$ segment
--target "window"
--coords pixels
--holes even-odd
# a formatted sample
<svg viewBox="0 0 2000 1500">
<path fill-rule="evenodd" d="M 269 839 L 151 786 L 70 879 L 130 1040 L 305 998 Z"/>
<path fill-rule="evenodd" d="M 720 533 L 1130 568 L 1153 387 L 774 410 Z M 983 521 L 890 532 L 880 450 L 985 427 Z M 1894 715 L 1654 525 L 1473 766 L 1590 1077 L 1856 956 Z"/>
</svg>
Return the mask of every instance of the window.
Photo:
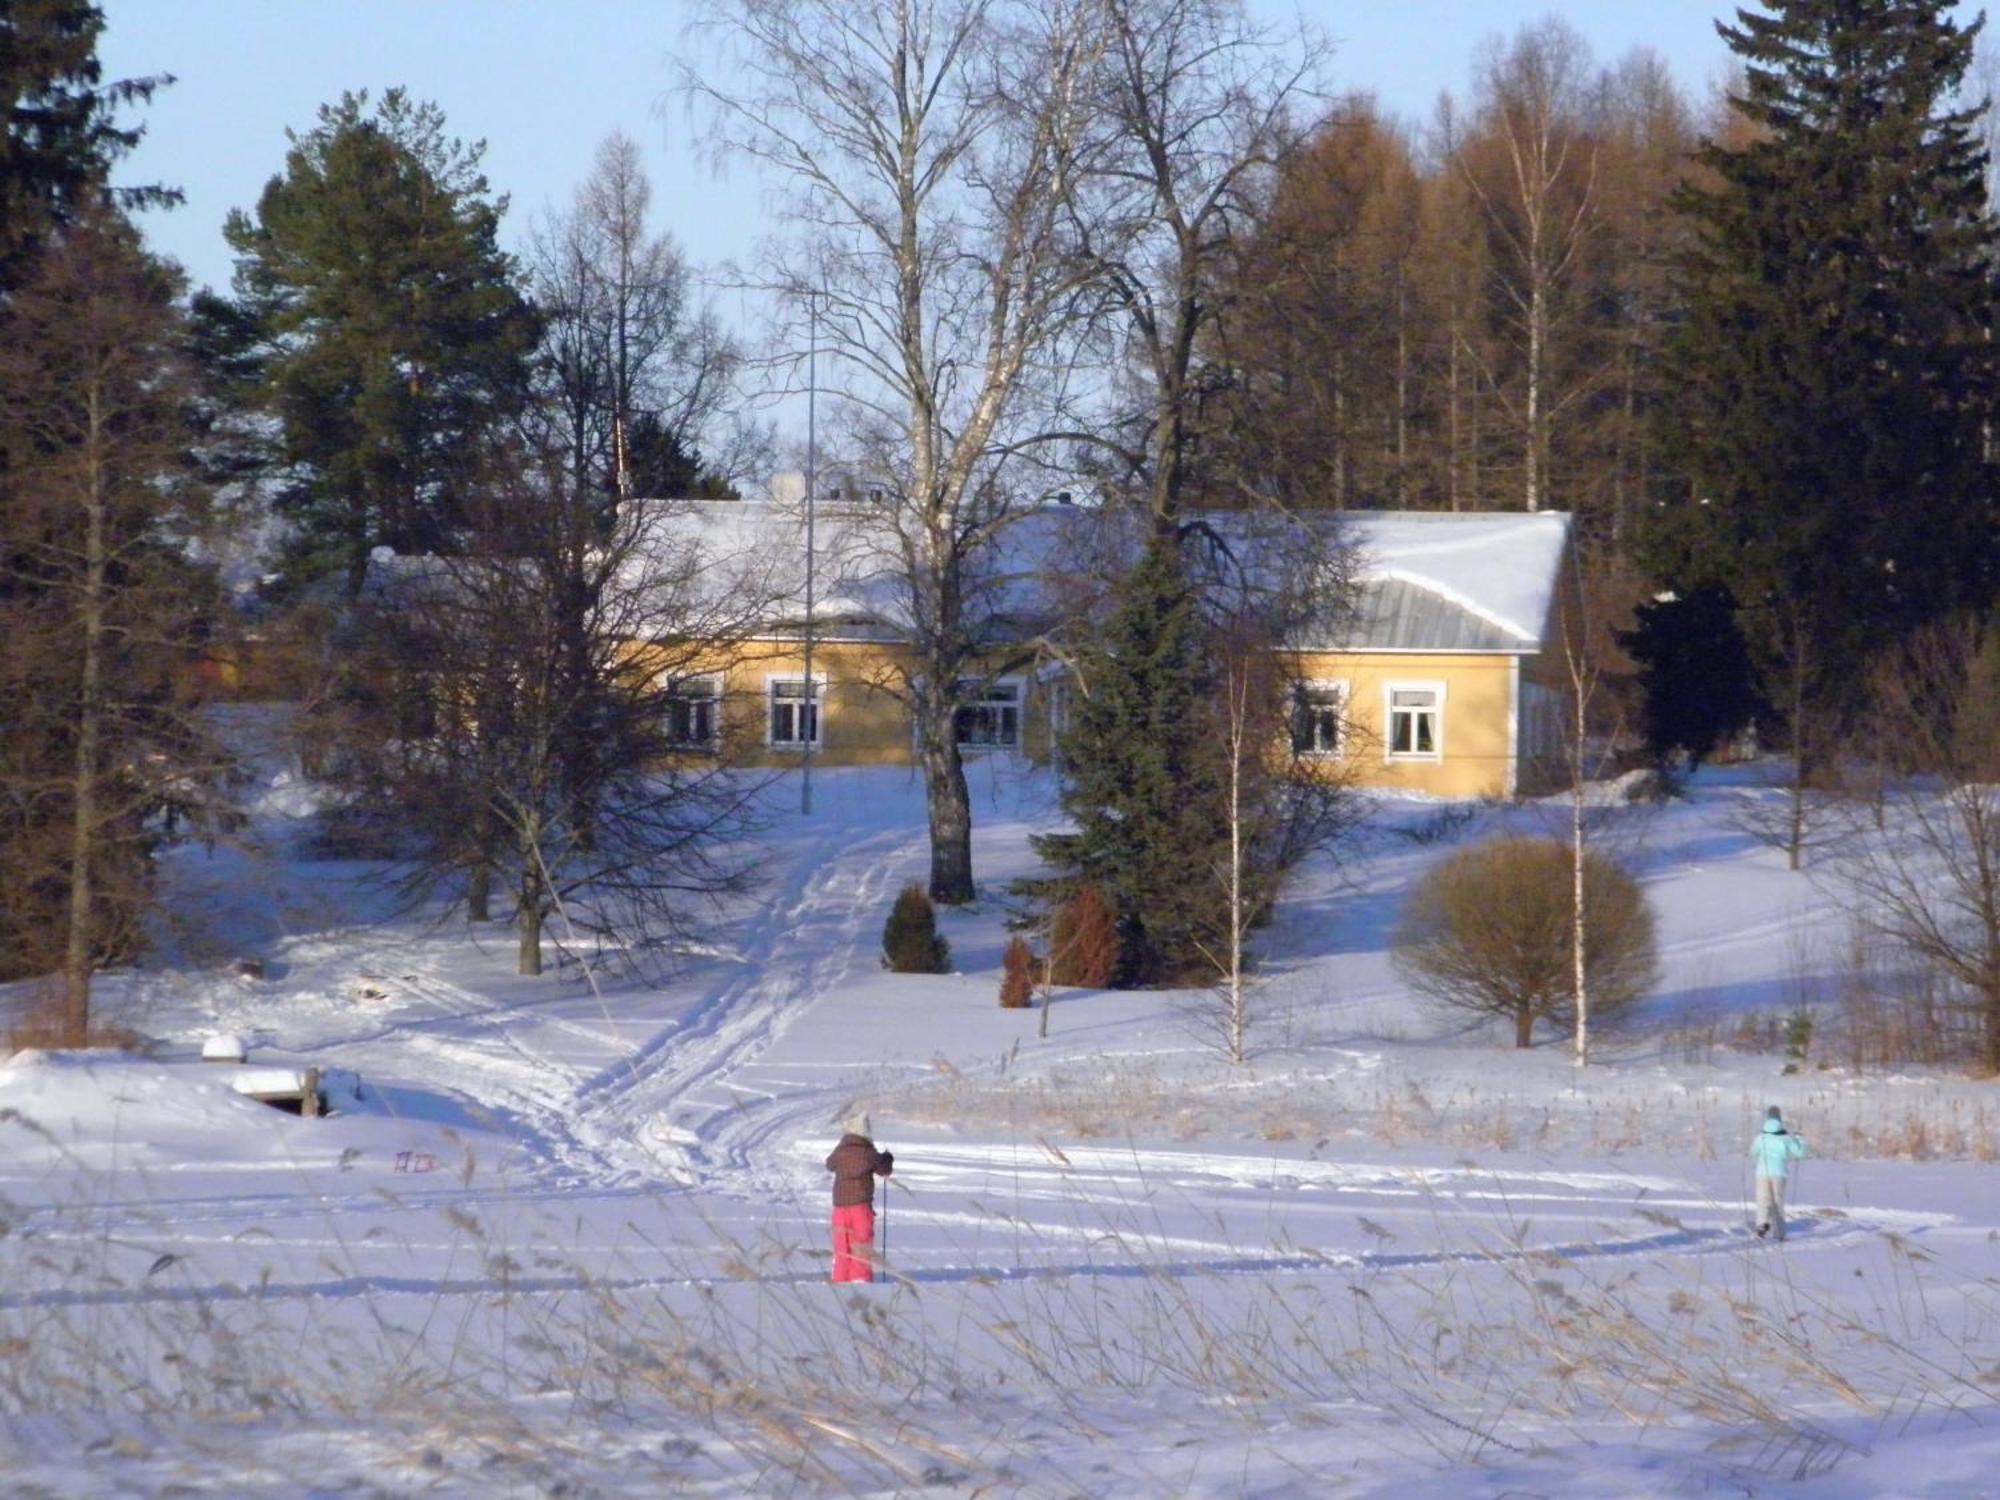
<svg viewBox="0 0 2000 1500">
<path fill-rule="evenodd" d="M 1341 753 L 1347 697 L 1347 684 L 1338 682 L 1303 682 L 1294 686 L 1291 728 L 1292 753 L 1303 756 L 1336 756 Z"/>
<path fill-rule="evenodd" d="M 989 684 L 981 694 L 975 682 L 961 681 L 958 686 L 962 701 L 954 715 L 955 735 L 960 747 L 966 749 L 1017 749 L 1020 743 L 1021 686 L 1017 680 L 1002 680 Z"/>
<path fill-rule="evenodd" d="M 824 691 L 824 679 L 816 676 L 809 698 L 805 678 L 769 678 L 767 685 L 769 703 L 768 741 L 771 746 L 781 748 L 802 748 L 809 744 L 816 747 L 821 743 L 820 706 Z"/>
<path fill-rule="evenodd" d="M 1442 751 L 1442 708 L 1445 688 L 1442 683 L 1414 684 L 1391 684 L 1387 685 L 1388 759 L 1439 759 Z"/>
<path fill-rule="evenodd" d="M 718 742 L 721 681 L 716 675 L 676 678 L 668 686 L 665 705 L 667 743 L 678 748 L 714 749 Z"/>
</svg>

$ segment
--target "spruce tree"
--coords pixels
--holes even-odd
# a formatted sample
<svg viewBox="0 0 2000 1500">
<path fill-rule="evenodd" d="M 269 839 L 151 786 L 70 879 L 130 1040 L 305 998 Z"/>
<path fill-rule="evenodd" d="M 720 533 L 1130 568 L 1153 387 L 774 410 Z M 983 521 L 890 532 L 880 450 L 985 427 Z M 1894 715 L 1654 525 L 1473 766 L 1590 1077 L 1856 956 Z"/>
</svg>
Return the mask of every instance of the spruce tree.
<svg viewBox="0 0 2000 1500">
<path fill-rule="evenodd" d="M 149 100 L 154 90 L 172 79 L 159 77 L 104 82 L 96 50 L 104 23 L 100 7 L 85 0 L 13 0 L 0 6 L 0 190 L 0 294 L 19 282 L 32 258 L 53 230 L 74 221 L 82 210 L 107 198 L 131 208 L 176 201 L 179 194 L 154 186 L 113 190 L 107 182 L 110 165 L 139 142 L 142 128 L 118 123 L 116 110 Z"/>
<path fill-rule="evenodd" d="M 1036 838 L 1036 849 L 1057 873 L 1047 889 L 1064 894 L 1086 881 L 1097 885 L 1115 907 L 1121 928 L 1120 984 L 1166 982 L 1200 968 L 1220 922 L 1212 876 L 1227 840 L 1217 782 L 1223 766 L 1216 747 L 1208 634 L 1174 529 L 1156 528 L 1136 566 L 1123 582 L 1118 606 L 1078 674 L 1083 685 L 1061 746 L 1066 773 L 1062 801 L 1076 831 Z"/>
<path fill-rule="evenodd" d="M 493 428 L 522 406 L 537 327 L 496 236 L 506 200 L 491 198 L 480 165 L 484 147 L 448 138 L 438 108 L 391 89 L 371 112 L 365 92 L 321 108 L 315 128 L 293 136 L 284 173 L 266 184 L 254 216 L 232 211 L 224 231 L 237 256 L 234 340 L 210 327 L 217 345 L 260 366 L 264 397 L 283 423 L 281 508 L 297 525 L 290 571 L 295 579 L 338 570 L 358 592 L 371 549 L 382 544 L 404 552 L 450 551 L 460 537 L 465 497 Z"/>
<path fill-rule="evenodd" d="M 1635 629 L 1620 634 L 1620 644 L 1638 665 L 1642 700 L 1640 728 L 1645 745 L 1663 771 L 1677 752 L 1686 754 L 1690 769 L 1697 767 L 1724 740 L 1750 726 L 1760 713 L 1752 669 L 1732 598 L 1720 588 L 1702 587 L 1686 595 L 1668 594 L 1635 607 Z"/>
<path fill-rule="evenodd" d="M 1678 197 L 1693 238 L 1681 272 L 1687 317 L 1670 353 L 1665 437 L 1688 482 L 1682 499 L 1663 507 L 1648 539 L 1654 571 L 1679 590 L 1715 585 L 1734 596 L 1767 699 L 1787 722 L 1796 757 L 1795 796 L 1830 750 L 1871 652 L 1888 639 L 1959 604 L 1992 597 L 1994 485 L 1983 438 L 1993 412 L 1996 366 L 1988 334 L 1997 236 L 1986 205 L 1976 110 L 1956 105 L 1980 25 L 1956 25 L 1947 0 L 1772 0 L 1767 15 L 1739 9 L 1737 25 L 1718 27 L 1745 70 L 1733 103 L 1743 144 L 1707 143 L 1697 157 L 1704 174 Z"/>
</svg>

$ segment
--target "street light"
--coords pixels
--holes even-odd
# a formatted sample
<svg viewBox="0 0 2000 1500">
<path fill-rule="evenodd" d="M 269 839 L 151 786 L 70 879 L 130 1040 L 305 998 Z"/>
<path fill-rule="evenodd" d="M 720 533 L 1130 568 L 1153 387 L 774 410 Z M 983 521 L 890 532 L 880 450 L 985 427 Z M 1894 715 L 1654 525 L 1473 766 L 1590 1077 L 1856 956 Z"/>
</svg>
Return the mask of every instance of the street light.
<svg viewBox="0 0 2000 1500">
<path fill-rule="evenodd" d="M 815 596 L 816 385 L 817 293 L 809 293 L 808 432 L 805 478 L 805 613 L 803 646 L 804 690 L 803 711 L 804 723 L 800 811 L 803 816 L 812 814 L 812 761 L 814 745 L 820 729 L 820 711 L 813 674 L 813 643 Z"/>
</svg>

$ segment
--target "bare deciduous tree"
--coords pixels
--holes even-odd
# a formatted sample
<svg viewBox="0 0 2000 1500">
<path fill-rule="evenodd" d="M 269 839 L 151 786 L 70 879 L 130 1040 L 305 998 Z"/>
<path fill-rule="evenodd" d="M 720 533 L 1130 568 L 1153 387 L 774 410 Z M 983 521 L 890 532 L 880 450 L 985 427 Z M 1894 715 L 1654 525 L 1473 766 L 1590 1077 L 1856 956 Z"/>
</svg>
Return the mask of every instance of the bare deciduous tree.
<svg viewBox="0 0 2000 1500">
<path fill-rule="evenodd" d="M 1102 62 L 1087 78 L 1095 128 L 1074 138 L 1062 181 L 1076 253 L 1110 314 L 1104 328 L 1107 367 L 1128 377 L 1130 411 L 1110 429 L 1079 434 L 1087 444 L 1109 451 L 1115 488 L 1133 494 L 1164 525 L 1177 519 L 1203 438 L 1205 345 L 1248 289 L 1238 263 L 1275 169 L 1302 134 L 1295 113 L 1311 104 L 1324 46 L 1308 34 L 1288 39 L 1254 22 L 1232 0 L 1100 0 L 1105 36 Z"/>
<path fill-rule="evenodd" d="M 1495 251 L 1494 269 L 1520 374 L 1510 405 L 1518 423 L 1524 509 L 1537 512 L 1549 503 L 1552 424 L 1589 390 L 1595 371 L 1577 366 L 1574 354 L 1557 346 L 1574 299 L 1571 293 L 1584 250 L 1597 225 L 1597 145 L 1582 115 L 1588 60 L 1582 39 L 1566 24 L 1553 20 L 1521 33 L 1509 48 L 1493 50 L 1479 76 L 1480 108 L 1471 133 L 1456 143 L 1455 165 L 1480 204 Z"/>
<path fill-rule="evenodd" d="M 1553 840 L 1501 839 L 1455 854 L 1427 872 L 1410 897 L 1394 939 L 1395 958 L 1416 987 L 1444 1005 L 1512 1020 L 1516 1047 L 1529 1048 L 1536 1020 L 1563 1022 L 1572 992 L 1575 939 L 1572 850 Z M 1644 995 L 1658 979 L 1654 921 L 1644 893 L 1632 878 L 1603 856 L 1587 851 L 1582 865 L 1591 920 L 1584 950 L 1588 992 L 1601 1021 Z"/>
<path fill-rule="evenodd" d="M 683 87 L 709 110 L 717 150 L 762 164 L 787 185 L 800 238 L 778 248 L 766 286 L 818 311 L 820 350 L 842 368 L 839 388 L 856 475 L 879 495 L 894 565 L 904 581 L 912 661 L 906 679 L 926 785 L 932 849 L 930 895 L 954 905 L 973 899 L 970 799 L 953 724 L 967 684 L 990 672 L 966 614 L 967 575 L 1035 491 L 1008 472 L 1044 431 L 1064 384 L 1060 339 L 1079 319 L 1084 276 L 1070 245 L 1059 176 L 1083 137 L 1102 36 L 1089 0 L 893 0 L 861 7 L 840 0 L 718 0 L 707 8 L 715 32 L 739 52 L 728 87 L 689 68 Z"/>
<path fill-rule="evenodd" d="M 1991 626 L 1960 619 L 1924 628 L 1880 659 L 1872 672 L 1862 747 L 1890 772 L 1879 804 L 1840 843 L 1833 870 L 1855 898 L 1866 928 L 1942 980 L 1979 1027 L 1981 1068 L 2000 1073 L 2000 637 Z"/>
<path fill-rule="evenodd" d="M 685 684 L 708 675 L 759 619 L 772 594 L 769 559 L 716 555 L 702 527 L 684 524 L 673 502 L 632 500 L 607 523 L 597 491 L 576 489 L 567 443 L 524 444 L 501 455 L 471 517 L 475 546 L 463 555 L 408 560 L 369 611 L 346 726 L 349 778 L 366 807 L 393 810 L 410 837 L 395 875 L 408 898 L 459 897 L 461 876 L 474 917 L 481 916 L 488 871 L 503 874 L 514 889 L 520 973 L 541 973 L 546 924 L 555 916 L 559 944 L 585 937 L 634 961 L 651 958 L 683 933 L 691 909 L 741 888 L 751 876 L 742 836 L 751 829 L 758 779 L 733 770 L 717 702 L 690 718 Z"/>
<path fill-rule="evenodd" d="M 652 191 L 635 141 L 616 131 L 600 145 L 591 174 L 578 190 L 571 209 L 540 226 L 527 257 L 535 302 L 546 323 L 535 378 L 572 454 L 573 485 L 611 495 L 625 479 L 637 494 L 686 497 L 743 477 L 763 453 L 762 434 L 733 410 L 733 385 L 743 354 L 711 310 L 698 302 L 690 270 L 673 238 L 650 227 Z"/>
</svg>

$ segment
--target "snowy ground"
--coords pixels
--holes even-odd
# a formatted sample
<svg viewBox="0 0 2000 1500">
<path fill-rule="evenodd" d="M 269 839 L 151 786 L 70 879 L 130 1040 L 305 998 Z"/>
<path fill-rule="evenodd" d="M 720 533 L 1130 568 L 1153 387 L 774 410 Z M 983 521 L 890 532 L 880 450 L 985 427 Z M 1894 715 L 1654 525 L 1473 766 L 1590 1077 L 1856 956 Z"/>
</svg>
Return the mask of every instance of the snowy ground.
<svg viewBox="0 0 2000 1500">
<path fill-rule="evenodd" d="M 883 974 L 876 950 L 889 899 L 924 867 L 921 790 L 904 771 L 822 772 L 814 817 L 780 816 L 760 858 L 766 884 L 668 984 L 511 975 L 512 936 L 381 917 L 363 867 L 310 858 L 310 789 L 275 777 L 244 847 L 174 856 L 175 921 L 154 964 L 104 982 L 105 1009 L 164 1044 L 154 1058 L 22 1054 L 0 1068 L 0 1436 L 8 1493 L 1375 1495 L 2000 1495 L 2000 1104 L 1988 1083 L 1818 1065 L 1781 1077 L 1781 1054 L 1726 1045 L 1753 1018 L 1828 992 L 1843 925 L 1826 894 L 1743 833 L 1733 809 L 1766 793 L 1720 777 L 1670 808 L 1609 814 L 1607 830 L 1657 902 L 1667 973 L 1658 999 L 1580 1076 L 1553 1044 L 1524 1055 L 1413 1000 L 1387 963 L 1386 934 L 1412 877 L 1445 851 L 1502 827 L 1535 828 L 1552 812 L 1382 802 L 1348 863 L 1301 879 L 1265 940 L 1257 1058 L 1238 1070 L 1217 1059 L 1200 995 L 1061 993 L 1048 1018 L 996 1008 L 1007 879 L 1032 867 L 1026 836 L 1052 819 L 1049 785 L 998 760 L 976 768 L 979 906 L 945 916 L 959 973 L 938 980 Z M 825 1150 L 854 1101 L 899 1158 L 888 1214 L 891 1283 L 837 1293 L 824 1285 Z M 245 1035 L 257 1062 L 352 1069 L 362 1097 L 328 1120 L 294 1120 L 232 1094 L 198 1044 L 219 1029 Z M 1813 1144 L 1788 1244 L 1759 1245 L 1744 1228 L 1742 1146 L 1769 1101 Z"/>
</svg>

